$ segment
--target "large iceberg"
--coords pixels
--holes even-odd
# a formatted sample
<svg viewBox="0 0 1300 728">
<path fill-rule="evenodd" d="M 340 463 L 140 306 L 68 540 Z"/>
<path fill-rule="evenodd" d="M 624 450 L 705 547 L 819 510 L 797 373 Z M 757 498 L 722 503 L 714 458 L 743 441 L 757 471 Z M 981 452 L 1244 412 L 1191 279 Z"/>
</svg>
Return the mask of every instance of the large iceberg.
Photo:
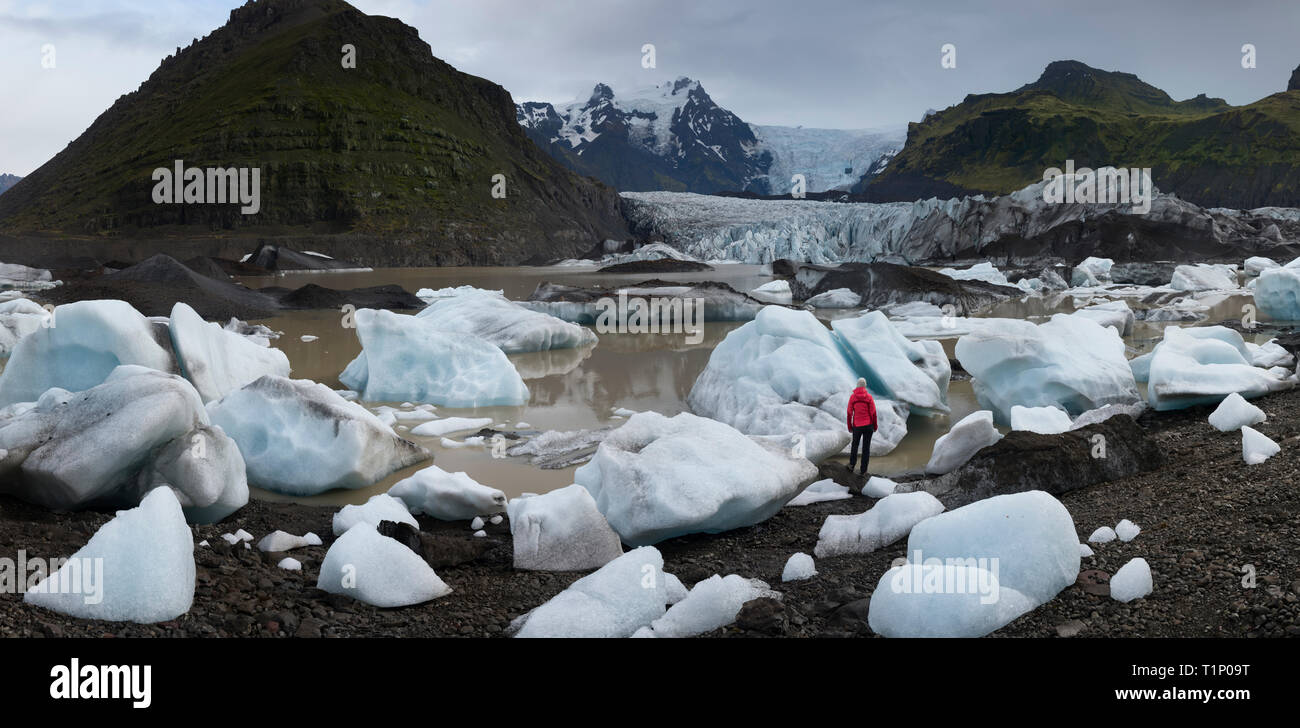
<svg viewBox="0 0 1300 728">
<path fill-rule="evenodd" d="M 339 381 L 369 401 L 416 401 L 451 407 L 471 407 L 526 404 L 528 400 L 528 389 L 514 367 L 501 349 L 485 340 L 469 334 L 445 332 L 429 321 L 384 310 L 361 309 L 355 312 L 356 332 L 364 350 L 339 375 Z"/>
<path fill-rule="evenodd" d="M 585 571 L 598 568 L 623 554 L 619 538 L 598 509 L 588 490 L 576 484 L 541 495 L 513 499 L 509 504 L 508 511 L 514 551 L 514 567 L 518 569 L 556 571 Z"/>
<path fill-rule="evenodd" d="M 830 331 L 809 312 L 770 306 L 763 308 L 754 320 L 730 332 L 712 353 L 704 371 L 697 378 L 686 400 L 693 411 L 754 435 L 803 435 L 812 450 L 840 451 L 848 442 L 845 420 L 848 398 L 858 377 L 846 361 Z M 881 455 L 888 451 L 873 442 L 872 455 Z M 878 410 L 884 410 L 887 404 L 877 401 Z"/>
<path fill-rule="evenodd" d="M 1140 400 L 1132 370 L 1126 358 L 1123 340 L 1114 329 L 1077 315 L 1056 314 L 1048 321 L 1037 325 L 1027 321 L 1007 321 L 1002 326 L 980 330 L 959 338 L 955 348 L 956 358 L 973 377 L 973 388 L 981 406 L 993 411 L 998 421 L 1009 422 L 1011 406 L 1018 405 L 1029 407 L 1057 406 L 1072 416 L 1109 404 L 1132 404 Z"/>
<path fill-rule="evenodd" d="M 102 383 L 77 394 L 53 387 L 35 402 L 11 408 L 0 419 L 0 491 L 52 509 L 76 509 L 99 505 L 118 506 L 137 505 L 144 490 L 165 483 L 185 494 L 185 505 L 201 507 L 240 499 L 237 491 L 224 498 L 226 486 L 239 491 L 237 479 L 242 477 L 242 466 L 217 433 L 202 428 L 210 423 L 195 388 L 181 377 L 138 366 L 124 366 L 114 369 Z M 178 449 L 202 447 L 205 458 L 178 462 Z"/>
<path fill-rule="evenodd" d="M 245 460 L 249 482 L 269 490 L 294 495 L 312 495 L 336 488 L 359 488 L 371 485 L 390 473 L 430 457 L 426 449 L 400 438 L 364 407 L 344 399 L 328 387 L 308 380 L 294 380 L 273 376 L 265 376 L 207 406 L 211 420 L 236 441 Z"/>
<path fill-rule="evenodd" d="M 1237 273 L 1234 266 L 1223 264 L 1213 264 L 1200 263 L 1192 265 L 1180 265 L 1175 268 L 1170 284 L 1170 288 L 1179 291 L 1233 290 L 1238 288 Z"/>
<path fill-rule="evenodd" d="M 400 541 L 380 534 L 370 523 L 361 523 L 348 530 L 331 545 L 320 567 L 317 588 L 332 593 L 346 595 L 375 606 L 387 608 L 417 604 L 444 596 L 452 591 L 422 558 Z"/>
<path fill-rule="evenodd" d="M 26 592 L 24 602 L 80 618 L 151 623 L 173 619 L 187 612 L 193 601 L 196 571 L 193 554 L 194 542 L 180 505 L 170 488 L 152 490 L 135 508 L 118 512 L 114 518 L 106 523 L 57 571 Z"/>
<path fill-rule="evenodd" d="M 989 634 L 1035 608 L 1037 602 L 1013 589 L 1001 585 L 995 571 L 961 563 L 941 563 L 919 564 L 907 563 L 890 569 L 881 577 L 870 599 L 868 621 L 872 631 L 886 637 L 923 638 L 974 638 Z"/>
<path fill-rule="evenodd" d="M 576 469 L 573 480 L 591 492 L 599 509 L 626 544 L 639 546 L 690 533 L 717 533 L 758 523 L 777 513 L 802 487 L 816 479 L 817 469 L 810 461 L 773 442 L 754 440 L 723 423 L 686 413 L 670 418 L 654 412 L 639 412 L 603 440 L 590 462 Z"/>
<path fill-rule="evenodd" d="M 454 296 L 438 298 L 415 316 L 441 331 L 454 334 L 470 334 L 494 344 L 507 354 L 571 348 L 594 345 L 598 339 L 591 330 L 508 300 L 498 292 L 475 290 Z"/>
<path fill-rule="evenodd" d="M 630 637 L 638 630 L 664 615 L 669 598 L 669 575 L 663 572 L 663 557 L 654 547 L 641 547 L 628 552 L 609 562 L 593 573 L 579 579 L 550 600 L 515 621 L 518 638 L 613 638 Z"/>
<path fill-rule="evenodd" d="M 265 375 L 288 376 L 291 370 L 287 356 L 278 349 L 260 346 L 242 335 L 223 329 L 219 324 L 206 322 L 187 304 L 178 302 L 172 309 L 169 330 L 172 342 L 182 374 L 194 384 L 204 402 L 210 402 L 244 386 Z"/>
<path fill-rule="evenodd" d="M 436 465 L 431 465 L 397 482 L 389 489 L 388 494 L 403 501 L 411 513 L 424 514 L 440 520 L 468 520 L 477 517 L 505 512 L 507 507 L 507 497 L 501 490 L 480 484 L 464 472 L 448 473 Z"/>
<path fill-rule="evenodd" d="M 1148 399 L 1152 407 L 1159 411 L 1178 409 L 1204 404 L 1216 404 L 1233 392 L 1249 399 L 1293 386 L 1294 379 L 1279 377 L 1253 365 L 1251 352 L 1238 332 L 1223 326 L 1184 328 L 1169 325 L 1164 332 L 1164 338 L 1151 353 L 1148 372 Z"/>
<path fill-rule="evenodd" d="M 949 411 L 947 400 L 951 366 L 941 343 L 933 340 L 910 341 L 902 335 L 881 311 L 871 311 L 859 317 L 837 319 L 831 322 L 834 337 L 841 346 L 854 370 L 867 381 L 867 387 L 874 395 L 906 403 L 915 411 L 923 413 L 945 413 Z"/>
<path fill-rule="evenodd" d="M 157 326 L 126 302 L 117 300 L 91 300 L 61 305 L 55 308 L 49 326 L 40 328 L 19 340 L 0 378 L 0 407 L 19 402 L 34 402 L 50 388 L 57 387 L 73 392 L 86 390 L 103 382 L 117 366 L 127 364 L 138 365 L 162 371 L 175 371 L 174 359 L 165 328 Z"/>
<path fill-rule="evenodd" d="M 1269 319 L 1283 321 L 1300 321 L 1300 258 L 1282 267 L 1261 270 L 1254 289 L 1254 299 L 1261 315 Z"/>
</svg>

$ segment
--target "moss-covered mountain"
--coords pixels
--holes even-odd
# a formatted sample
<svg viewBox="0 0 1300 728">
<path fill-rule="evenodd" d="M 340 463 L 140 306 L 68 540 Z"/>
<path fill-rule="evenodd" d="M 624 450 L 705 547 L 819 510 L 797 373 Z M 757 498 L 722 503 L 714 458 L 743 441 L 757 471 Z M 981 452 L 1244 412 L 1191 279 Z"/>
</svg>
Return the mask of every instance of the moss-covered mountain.
<svg viewBox="0 0 1300 728">
<path fill-rule="evenodd" d="M 11 235 L 140 238 L 212 236 L 221 239 L 238 236 L 309 238 L 318 250 L 372 264 L 509 263 L 579 254 L 606 238 L 624 238 L 626 230 L 615 191 L 563 168 L 527 138 L 516 122 L 514 101 L 501 86 L 460 72 L 435 57 L 414 29 L 395 19 L 366 15 L 341 0 L 254 0 L 231 12 L 228 23 L 167 59 L 136 91 L 121 98 L 62 152 L 0 197 L 0 232 Z M 261 168 L 261 211 L 243 216 L 237 204 L 155 204 L 152 171 L 182 159 L 186 167 Z M 495 175 L 505 177 L 505 198 L 493 197 Z M 355 50 L 355 67 L 345 67 L 345 45 Z"/>
<path fill-rule="evenodd" d="M 1103 71 L 1072 60 L 1049 64 L 1038 80 L 1009 93 L 969 95 L 960 103 L 910 125 L 904 148 L 879 175 L 858 185 L 854 191 L 870 201 L 891 201 L 978 193 L 1004 194 L 1042 180 L 1045 168 L 1062 168 L 1069 158 L 1079 167 L 1151 167 L 1155 187 L 1200 205 L 1244 208 L 1300 205 L 1300 92 L 1293 77 L 1290 89 L 1238 108 L 1204 94 L 1179 102 L 1132 74 Z"/>
</svg>

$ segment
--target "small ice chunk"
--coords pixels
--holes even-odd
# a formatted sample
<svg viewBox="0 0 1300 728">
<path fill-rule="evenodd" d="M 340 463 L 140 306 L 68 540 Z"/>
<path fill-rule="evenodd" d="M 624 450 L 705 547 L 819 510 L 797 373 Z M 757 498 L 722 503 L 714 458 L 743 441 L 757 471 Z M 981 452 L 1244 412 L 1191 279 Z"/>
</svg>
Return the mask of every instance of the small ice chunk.
<svg viewBox="0 0 1300 728">
<path fill-rule="evenodd" d="M 489 522 L 494 525 L 499 525 L 503 521 L 503 517 L 500 515 L 495 515 L 490 518 Z"/>
<path fill-rule="evenodd" d="M 1093 549 L 1086 544 L 1081 543 L 1079 544 L 1080 554 L 1081 557 L 1091 557 L 1095 555 Z"/>
<path fill-rule="evenodd" d="M 819 558 L 857 553 L 869 553 L 888 545 L 908 535 L 912 528 L 925 519 L 943 512 L 945 506 L 929 492 L 918 491 L 911 493 L 892 494 L 881 499 L 870 509 L 860 515 L 832 515 L 827 517 L 820 530 L 814 553 Z"/>
<path fill-rule="evenodd" d="M 482 517 L 476 516 L 471 522 L 470 529 L 475 531 L 483 529 L 484 525 L 484 521 Z"/>
<path fill-rule="evenodd" d="M 823 479 L 811 484 L 787 503 L 786 506 L 804 506 L 820 502 L 852 498 L 847 486 L 838 485 L 832 479 Z"/>
<path fill-rule="evenodd" d="M 1114 529 L 1108 526 L 1103 526 L 1095 530 L 1088 538 L 1088 543 L 1108 543 L 1116 540 L 1117 534 Z"/>
<path fill-rule="evenodd" d="M 502 513 L 506 508 L 507 498 L 502 491 L 478 483 L 464 472 L 448 473 L 435 465 L 431 465 L 396 483 L 387 492 L 402 501 L 410 512 L 428 515 L 441 520 L 468 520 L 480 515 Z"/>
<path fill-rule="evenodd" d="M 1253 465 L 1262 463 L 1280 451 L 1280 446 L 1268 437 L 1248 426 L 1243 426 L 1241 430 L 1242 434 L 1242 446 L 1243 458 L 1246 464 Z"/>
<path fill-rule="evenodd" d="M 297 536 L 281 530 L 277 530 L 264 537 L 258 544 L 258 550 L 265 552 L 283 552 L 302 547 L 322 545 L 322 541 L 315 533 L 309 532 L 303 536 Z"/>
<path fill-rule="evenodd" d="M 426 422 L 412 429 L 411 434 L 416 436 L 435 437 L 468 430 L 475 430 L 492 425 L 492 419 L 486 418 L 449 417 Z"/>
<path fill-rule="evenodd" d="M 935 441 L 931 458 L 925 468 L 926 474 L 937 475 L 946 474 L 956 469 L 966 462 L 980 450 L 997 442 L 1004 436 L 994 427 L 993 412 L 986 410 L 980 410 L 970 414 L 954 425 L 949 431 Z"/>
<path fill-rule="evenodd" d="M 1140 527 L 1127 519 L 1123 519 L 1116 525 L 1114 530 L 1117 537 L 1123 542 L 1128 542 L 1133 540 L 1141 531 Z"/>
<path fill-rule="evenodd" d="M 1260 408 L 1247 402 L 1240 394 L 1234 392 L 1228 395 L 1208 418 L 1208 423 L 1221 432 L 1234 431 L 1246 426 L 1262 423 L 1266 420 L 1266 415 Z"/>
<path fill-rule="evenodd" d="M 879 476 L 872 476 L 864 485 L 862 491 L 862 495 L 873 498 L 883 498 L 894 493 L 899 484 L 890 479 Z"/>
<path fill-rule="evenodd" d="M 344 533 L 331 545 L 321 565 L 317 587 L 327 592 L 346 595 L 377 607 L 399 607 L 425 602 L 448 594 L 452 590 L 438 576 L 425 560 L 398 540 L 381 535 L 371 523 L 359 523 Z"/>
<path fill-rule="evenodd" d="M 1131 560 L 1118 570 L 1110 579 L 1110 594 L 1112 598 L 1118 601 L 1127 603 L 1148 596 L 1153 590 L 1153 576 L 1149 565 L 1144 559 L 1139 557 Z"/>
<path fill-rule="evenodd" d="M 301 562 L 291 557 L 287 557 L 278 562 L 277 566 L 282 569 L 294 571 L 301 571 L 302 567 Z"/>
<path fill-rule="evenodd" d="M 486 537 L 487 533 L 483 530 L 478 530 L 473 533 L 473 537 L 477 538 L 481 538 Z"/>
<path fill-rule="evenodd" d="M 346 505 L 333 516 L 332 523 L 333 533 L 338 537 L 359 524 L 366 523 L 376 527 L 383 521 L 391 521 L 408 524 L 419 530 L 419 524 L 402 501 L 386 493 L 382 493 L 371 497 L 362 505 Z"/>
<path fill-rule="evenodd" d="M 792 555 L 788 560 L 783 570 L 782 577 L 783 582 L 809 579 L 817 574 L 813 557 L 803 552 L 799 552 Z"/>
</svg>

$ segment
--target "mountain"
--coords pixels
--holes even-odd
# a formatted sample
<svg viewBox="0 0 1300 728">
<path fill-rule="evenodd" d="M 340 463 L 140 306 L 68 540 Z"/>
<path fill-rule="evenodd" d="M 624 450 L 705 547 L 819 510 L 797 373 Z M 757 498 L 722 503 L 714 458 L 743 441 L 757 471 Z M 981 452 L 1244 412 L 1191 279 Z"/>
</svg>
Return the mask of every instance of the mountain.
<svg viewBox="0 0 1300 728">
<path fill-rule="evenodd" d="M 11 236 L 83 236 L 91 240 L 213 237 L 218 240 L 275 237 L 309 242 L 314 250 L 368 264 L 516 263 L 534 259 L 572 257 L 609 238 L 620 239 L 627 234 L 615 191 L 568 171 L 528 140 L 515 121 L 513 100 L 501 86 L 461 72 L 435 57 L 415 29 L 391 18 L 365 15 L 342 0 L 254 0 L 231 12 L 227 24 L 166 59 L 137 90 L 121 97 L 70 145 L 0 199 L 0 231 Z M 157 204 L 152 200 L 154 168 L 171 168 L 177 159 L 187 167 L 244 167 L 261 169 L 260 211 L 247 216 L 230 204 Z M 505 177 L 505 198 L 493 197 L 494 175 Z M 343 64 L 345 43 L 355 48 L 355 68 Z"/>
<path fill-rule="evenodd" d="M 698 81 L 684 77 L 619 97 L 607 84 L 597 84 L 589 98 L 558 107 L 548 102 L 526 102 L 517 106 L 517 119 L 534 141 L 573 170 L 593 176 L 623 191 L 680 191 L 706 193 L 749 191 L 760 195 L 789 193 L 793 174 L 804 174 L 809 193 L 852 186 L 883 153 L 902 146 L 902 130 L 836 130 L 751 125 L 715 103 Z"/>
<path fill-rule="evenodd" d="M 23 178 L 10 174 L 0 174 L 0 194 L 4 193 L 5 191 L 14 186 L 14 185 Z"/>
<path fill-rule="evenodd" d="M 1238 108 L 1204 94 L 1179 102 L 1132 74 L 1103 71 L 1076 61 L 1051 62 L 1037 80 L 1009 93 L 969 95 L 960 103 L 909 125 L 906 144 L 881 173 L 858 183 L 853 192 L 867 201 L 908 201 L 934 196 L 948 198 L 971 194 L 1005 194 L 1042 180 L 1045 168 L 1061 168 L 1069 158 L 1079 167 L 1151 167 L 1155 187 L 1200 205 L 1245 208 L 1300 205 L 1300 90 L 1288 90 Z"/>
</svg>

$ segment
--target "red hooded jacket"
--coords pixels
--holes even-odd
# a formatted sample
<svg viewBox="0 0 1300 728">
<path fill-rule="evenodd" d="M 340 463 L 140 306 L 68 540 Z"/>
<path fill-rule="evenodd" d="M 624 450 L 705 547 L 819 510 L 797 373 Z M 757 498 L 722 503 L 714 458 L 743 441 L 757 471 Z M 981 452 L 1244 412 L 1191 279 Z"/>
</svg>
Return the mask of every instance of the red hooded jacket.
<svg viewBox="0 0 1300 728">
<path fill-rule="evenodd" d="M 856 426 L 860 427 L 869 425 L 873 427 L 877 426 L 877 418 L 874 400 L 865 388 L 859 387 L 854 390 L 848 402 L 847 413 L 847 424 L 850 431 Z"/>
</svg>

